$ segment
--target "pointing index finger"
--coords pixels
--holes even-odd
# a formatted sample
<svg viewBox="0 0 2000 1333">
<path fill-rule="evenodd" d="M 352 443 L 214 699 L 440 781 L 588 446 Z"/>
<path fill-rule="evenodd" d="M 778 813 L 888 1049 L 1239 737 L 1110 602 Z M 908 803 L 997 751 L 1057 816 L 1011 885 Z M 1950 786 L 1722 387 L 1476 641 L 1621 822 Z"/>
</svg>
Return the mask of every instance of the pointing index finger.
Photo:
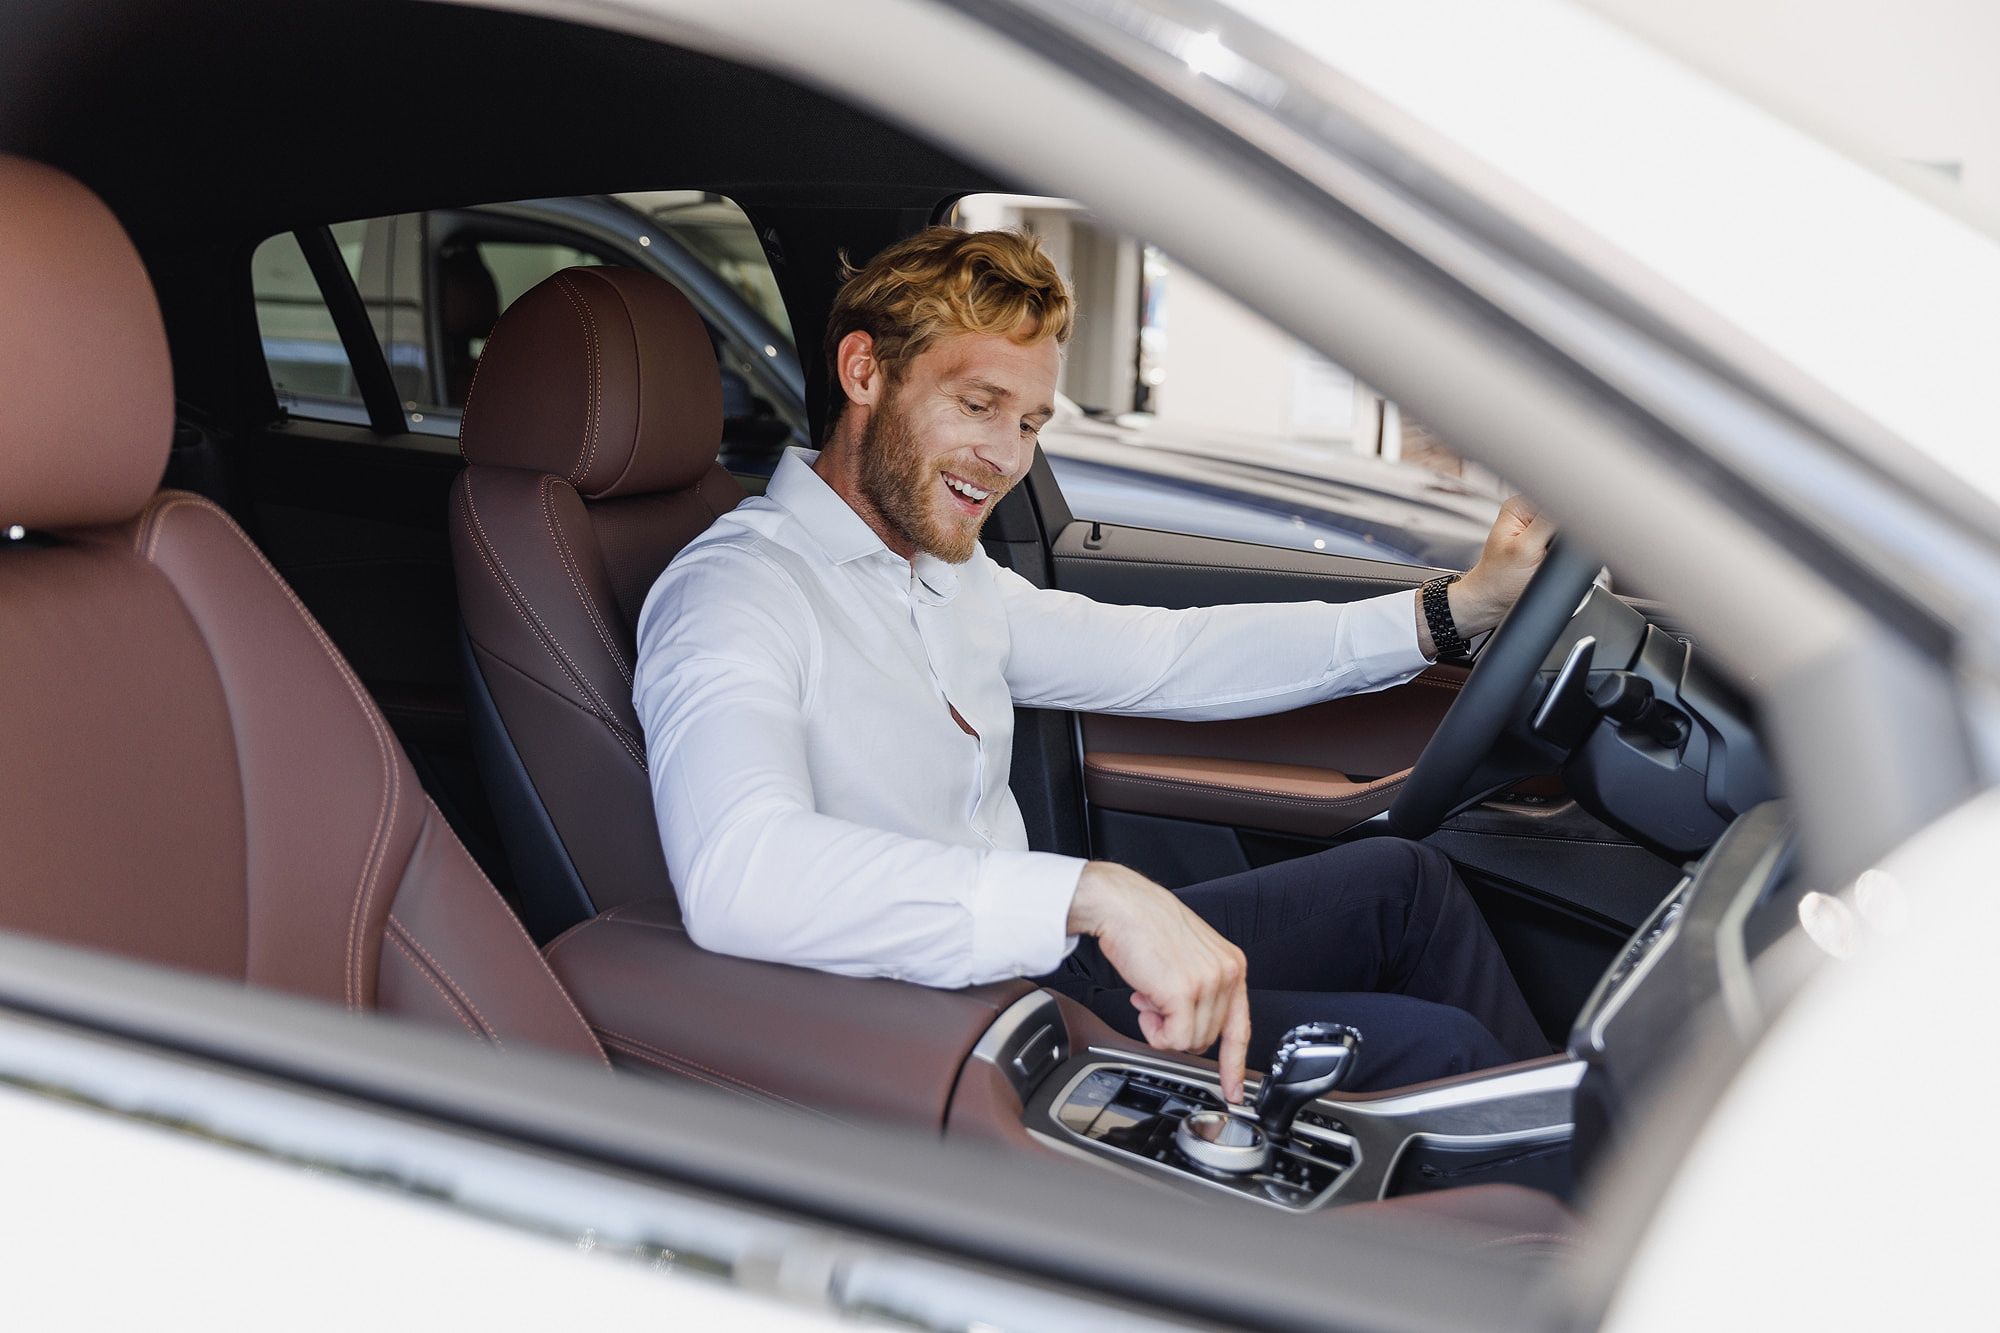
<svg viewBox="0 0 2000 1333">
<path fill-rule="evenodd" d="M 1233 1104 L 1242 1102 L 1248 1043 L 1251 1031 L 1250 1015 L 1245 987 L 1239 984 L 1232 994 L 1219 1048 L 1218 1057 L 1223 1094 L 1226 1101 Z"/>
</svg>

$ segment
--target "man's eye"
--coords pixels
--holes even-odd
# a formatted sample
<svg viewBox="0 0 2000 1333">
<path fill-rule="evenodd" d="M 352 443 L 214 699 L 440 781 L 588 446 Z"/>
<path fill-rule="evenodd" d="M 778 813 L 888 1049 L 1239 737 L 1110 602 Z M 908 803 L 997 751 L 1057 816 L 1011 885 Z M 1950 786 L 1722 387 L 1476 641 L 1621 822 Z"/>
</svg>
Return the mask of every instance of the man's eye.
<svg viewBox="0 0 2000 1333">
<path fill-rule="evenodd" d="M 971 399 L 961 399 L 962 406 L 968 413 L 976 416 L 984 414 L 987 410 L 987 405 Z"/>
<path fill-rule="evenodd" d="M 1035 438 L 1038 434 L 1039 427 L 1028 421 L 1023 421 L 1020 426 L 1021 433 L 1028 438 Z"/>
</svg>

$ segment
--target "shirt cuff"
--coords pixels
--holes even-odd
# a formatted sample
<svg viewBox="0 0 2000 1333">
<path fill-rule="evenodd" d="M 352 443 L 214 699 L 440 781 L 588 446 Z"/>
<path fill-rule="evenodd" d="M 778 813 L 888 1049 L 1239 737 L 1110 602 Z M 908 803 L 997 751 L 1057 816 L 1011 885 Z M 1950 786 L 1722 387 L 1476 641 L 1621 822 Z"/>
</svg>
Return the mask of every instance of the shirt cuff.
<svg viewBox="0 0 2000 1333">
<path fill-rule="evenodd" d="M 970 906 L 973 918 L 973 943 L 971 967 L 975 983 L 1024 976 L 1040 976 L 1054 970 L 1075 946 L 1078 938 L 1067 933 L 1066 924 L 1078 881 L 1087 861 L 1048 853 L 993 850 L 984 853 Z"/>
<path fill-rule="evenodd" d="M 1393 593 L 1343 604 L 1342 630 L 1333 655 L 1334 673 L 1348 676 L 1352 688 L 1379 688 L 1409 679 L 1436 663 L 1422 652 L 1418 642 L 1417 616 L 1421 614 L 1418 589 Z"/>
</svg>

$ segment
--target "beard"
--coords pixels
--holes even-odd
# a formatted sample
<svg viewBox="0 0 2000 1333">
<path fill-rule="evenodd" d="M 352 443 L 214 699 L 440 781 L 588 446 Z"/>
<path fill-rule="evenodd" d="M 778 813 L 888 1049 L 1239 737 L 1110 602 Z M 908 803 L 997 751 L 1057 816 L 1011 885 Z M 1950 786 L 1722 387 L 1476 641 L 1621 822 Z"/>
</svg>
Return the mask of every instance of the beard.
<svg viewBox="0 0 2000 1333">
<path fill-rule="evenodd" d="M 945 489 L 942 471 L 924 450 L 892 393 L 870 417 L 861 439 L 860 488 L 880 519 L 911 547 L 952 565 L 971 559 L 987 517 L 1002 497 L 1004 486 L 996 484 L 976 515 L 957 513 L 948 498 L 939 493 Z M 957 474 L 978 485 L 974 475 L 985 469 L 974 468 Z"/>
</svg>

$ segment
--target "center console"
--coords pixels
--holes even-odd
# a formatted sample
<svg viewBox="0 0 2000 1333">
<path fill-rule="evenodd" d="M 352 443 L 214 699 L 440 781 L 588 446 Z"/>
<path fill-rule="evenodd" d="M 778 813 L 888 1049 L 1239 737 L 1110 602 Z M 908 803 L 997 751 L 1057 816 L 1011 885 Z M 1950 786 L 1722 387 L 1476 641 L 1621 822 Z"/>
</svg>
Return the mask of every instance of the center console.
<svg viewBox="0 0 2000 1333">
<path fill-rule="evenodd" d="M 1093 1060 L 1028 1109 L 1031 1130 L 1109 1161 L 1284 1208 L 1304 1210 L 1324 1201 L 1356 1159 L 1355 1144 L 1334 1119 L 1309 1111 L 1281 1142 L 1265 1132 L 1254 1117 L 1226 1107 L 1214 1086 L 1188 1074 L 1118 1062 Z"/>
<path fill-rule="evenodd" d="M 1487 1182 L 1531 1185 L 1560 1195 L 1567 1192 L 1574 1091 L 1584 1066 L 1556 1056 L 1379 1095 L 1340 1090 L 1363 1036 L 1339 1025 L 1311 1024 L 1288 1033 L 1269 1070 L 1251 1077 L 1248 1105 L 1225 1104 L 1213 1067 L 1103 1040 L 1107 1032 L 1081 1015 L 1086 1044 L 1072 1048 L 1066 1001 L 1038 991 L 1011 1005 L 975 1048 L 973 1057 L 1006 1078 L 1022 1101 L 1025 1133 L 1042 1147 L 1128 1172 L 1168 1189 L 1301 1213 L 1336 1205 Z"/>
</svg>

